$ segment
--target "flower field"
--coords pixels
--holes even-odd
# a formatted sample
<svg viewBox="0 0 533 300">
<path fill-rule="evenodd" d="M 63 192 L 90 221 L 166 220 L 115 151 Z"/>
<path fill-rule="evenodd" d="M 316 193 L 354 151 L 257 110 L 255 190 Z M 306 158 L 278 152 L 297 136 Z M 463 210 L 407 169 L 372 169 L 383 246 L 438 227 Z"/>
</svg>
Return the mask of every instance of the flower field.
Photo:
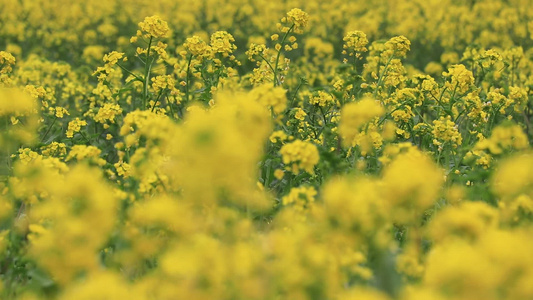
<svg viewBox="0 0 533 300">
<path fill-rule="evenodd" d="M 124 0 L 90 1 L 0 0 L 0 299 L 130 299 L 134 300 L 197 299 L 359 299 L 364 300 L 533 299 L 533 125 L 533 0 L 280 1 L 216 0 Z"/>
</svg>

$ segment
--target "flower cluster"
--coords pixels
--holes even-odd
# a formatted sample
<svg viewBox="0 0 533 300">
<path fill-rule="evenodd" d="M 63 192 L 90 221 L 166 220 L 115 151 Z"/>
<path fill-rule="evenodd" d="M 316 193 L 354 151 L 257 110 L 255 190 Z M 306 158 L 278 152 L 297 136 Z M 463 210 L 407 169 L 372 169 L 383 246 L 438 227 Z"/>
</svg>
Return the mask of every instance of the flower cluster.
<svg viewBox="0 0 533 300">
<path fill-rule="evenodd" d="M 280 87 L 274 87 L 270 84 L 264 84 L 254 88 L 251 92 L 251 97 L 255 99 L 260 103 L 271 110 L 274 114 L 278 115 L 284 112 L 287 106 L 286 90 Z"/>
<path fill-rule="evenodd" d="M 109 121 L 111 123 L 115 123 L 115 118 L 121 114 L 123 110 L 118 104 L 105 103 L 101 108 L 100 107 L 97 113 L 94 117 L 94 121 L 101 123 L 105 123 Z"/>
<path fill-rule="evenodd" d="M 67 138 L 71 138 L 73 137 L 75 133 L 80 132 L 80 131 L 83 126 L 87 126 L 87 122 L 84 120 L 79 119 L 81 118 L 76 118 L 68 123 L 68 128 L 66 132 L 66 134 Z"/>
<path fill-rule="evenodd" d="M 474 78 L 472 72 L 466 69 L 465 65 L 459 64 L 461 65 L 454 65 L 449 68 L 448 72 L 443 72 L 442 75 L 451 79 L 447 86 L 451 90 L 458 93 L 463 94 L 467 92 L 471 87 L 474 82 Z"/>
<path fill-rule="evenodd" d="M 286 17 L 282 19 L 282 22 L 292 24 L 294 25 L 294 30 L 297 32 L 303 30 L 307 25 L 309 17 L 307 13 L 298 8 L 293 8 L 288 12 Z M 282 32 L 287 32 L 284 30 L 282 30 Z"/>
<path fill-rule="evenodd" d="M 10 53 L 5 51 L 0 51 L 0 74 L 10 73 L 13 69 L 12 68 L 16 61 L 15 57 Z"/>
<path fill-rule="evenodd" d="M 220 53 L 224 56 L 227 56 L 233 53 L 237 48 L 234 44 L 235 40 L 232 35 L 225 31 L 217 31 L 211 35 L 210 39 L 210 43 L 211 49 L 214 53 Z"/>
<path fill-rule="evenodd" d="M 394 57 L 405 57 L 410 49 L 411 42 L 405 37 L 403 36 L 392 37 L 389 41 L 388 40 L 385 44 L 385 48 L 387 49 L 385 53 L 389 53 L 385 56 Z"/>
<path fill-rule="evenodd" d="M 344 106 L 341 112 L 341 119 L 339 127 L 339 133 L 343 138 L 343 142 L 345 146 L 351 146 L 353 141 L 360 131 L 360 127 L 376 118 L 381 116 L 384 112 L 383 108 L 377 101 L 370 98 L 366 98 L 354 103 L 350 103 Z"/>
<path fill-rule="evenodd" d="M 367 50 L 368 39 L 365 33 L 360 31 L 352 31 L 347 33 L 347 34 L 343 39 L 344 42 L 343 47 L 343 54 L 348 54 L 349 56 L 353 56 L 355 52 L 366 52 Z"/>
<path fill-rule="evenodd" d="M 454 148 L 456 148 L 461 145 L 462 141 L 462 137 L 458 130 L 458 126 L 452 121 L 450 116 L 445 117 L 440 117 L 439 120 L 433 120 L 433 126 L 432 133 L 435 138 L 432 143 L 438 146 L 443 146 L 443 144 L 448 143 Z"/>
<path fill-rule="evenodd" d="M 140 21 L 138 25 L 140 29 L 137 33 L 137 37 L 152 38 L 150 37 L 157 38 L 161 38 L 166 37 L 170 34 L 170 30 L 167 22 L 161 19 L 159 16 L 155 15 L 156 16 L 146 17 L 141 23 Z"/>
<path fill-rule="evenodd" d="M 109 3 L 74 0 L 67 6 L 45 0 L 21 1 L 0 0 L 0 143 L 0 299 L 385 299 L 533 299 L 531 283 L 533 276 L 533 151 L 529 142 L 533 139 L 533 11 L 523 9 L 527 1 L 464 1 L 442 0 L 408 1 L 307 1 L 272 5 L 262 1 L 145 1 L 115 0 Z"/>
<path fill-rule="evenodd" d="M 280 150 L 280 155 L 281 153 L 283 159 L 283 163 L 287 165 L 288 170 L 292 171 L 294 174 L 298 174 L 302 170 L 314 175 L 314 166 L 318 163 L 319 159 L 319 154 L 316 146 L 311 143 L 300 140 L 295 140 L 295 141 L 284 145 Z"/>
</svg>

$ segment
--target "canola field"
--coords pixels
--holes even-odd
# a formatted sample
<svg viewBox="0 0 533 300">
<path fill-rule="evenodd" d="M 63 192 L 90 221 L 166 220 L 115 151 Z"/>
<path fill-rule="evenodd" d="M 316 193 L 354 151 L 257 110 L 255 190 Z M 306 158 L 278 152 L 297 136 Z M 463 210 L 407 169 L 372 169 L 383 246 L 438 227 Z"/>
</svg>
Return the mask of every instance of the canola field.
<svg viewBox="0 0 533 300">
<path fill-rule="evenodd" d="M 359 299 L 364 300 L 533 299 L 533 96 L 533 0 L 387 0 L 365 1 L 137 0 L 82 1 L 0 0 L 0 299 L 126 299 L 137 300 L 204 299 Z"/>
</svg>

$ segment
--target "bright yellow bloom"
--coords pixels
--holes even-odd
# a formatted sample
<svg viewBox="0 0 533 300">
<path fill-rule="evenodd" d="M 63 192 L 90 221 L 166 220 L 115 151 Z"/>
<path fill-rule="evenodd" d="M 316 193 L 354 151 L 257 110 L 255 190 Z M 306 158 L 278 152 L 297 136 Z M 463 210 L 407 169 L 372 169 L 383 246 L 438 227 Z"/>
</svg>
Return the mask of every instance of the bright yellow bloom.
<svg viewBox="0 0 533 300">
<path fill-rule="evenodd" d="M 211 55 L 212 51 L 211 47 L 198 36 L 193 36 L 191 37 L 186 39 L 186 41 L 184 44 L 185 49 L 194 56 L 199 57 L 207 57 Z"/>
<path fill-rule="evenodd" d="M 308 22 L 309 16 L 307 13 L 298 8 L 292 8 L 287 14 L 286 21 L 295 25 L 295 30 L 300 30 L 306 27 Z"/>
<path fill-rule="evenodd" d="M 446 85 L 449 91 L 453 93 L 454 91 L 459 94 L 463 94 L 467 92 L 471 88 L 474 83 L 474 79 L 473 75 L 471 71 L 467 70 L 465 66 L 461 64 L 457 65 L 454 65 L 449 68 L 447 72 L 443 72 L 442 75 L 451 79 Z"/>
<path fill-rule="evenodd" d="M 347 34 L 343 39 L 344 43 L 343 48 L 350 56 L 354 56 L 354 52 L 366 52 L 367 50 L 368 39 L 365 33 L 360 31 L 351 31 L 347 33 Z"/>
<path fill-rule="evenodd" d="M 80 131 L 82 126 L 87 126 L 87 122 L 85 120 L 81 120 L 79 117 L 76 118 L 68 123 L 68 128 L 66 132 L 67 139 L 68 138 L 72 138 L 74 134 L 75 133 Z"/>
<path fill-rule="evenodd" d="M 257 101 L 266 107 L 270 109 L 273 113 L 277 115 L 283 113 L 287 106 L 287 101 L 286 90 L 280 87 L 275 87 L 271 84 L 267 83 L 256 87 L 250 92 L 250 96 Z"/>
<path fill-rule="evenodd" d="M 440 117 L 439 120 L 434 120 L 433 125 L 432 134 L 434 138 L 433 143 L 438 146 L 442 146 L 444 142 L 445 143 L 449 143 L 453 148 L 457 148 L 457 146 L 461 145 L 462 141 L 462 137 L 458 130 L 458 126 L 452 121 L 450 116 L 445 117 Z"/>
<path fill-rule="evenodd" d="M 424 210 L 429 208 L 436 200 L 442 184 L 444 180 L 443 172 L 424 154 L 418 151 L 411 151 L 397 156 L 385 169 L 383 175 L 384 195 L 394 212 L 393 219 L 400 223 L 405 223 L 416 222 Z"/>
<path fill-rule="evenodd" d="M 343 140 L 343 146 L 348 147 L 353 146 L 354 139 L 360 132 L 361 126 L 371 121 L 375 118 L 381 116 L 385 111 L 381 104 L 375 100 L 368 98 L 366 98 L 358 102 L 346 104 L 342 109 L 339 129 L 339 133 Z"/>
<path fill-rule="evenodd" d="M 144 35 L 146 35 L 149 37 L 160 38 L 169 36 L 170 31 L 169 27 L 166 21 L 162 20 L 159 16 L 155 15 L 153 16 L 145 18 L 144 21 L 140 22 L 138 25 Z"/>
<path fill-rule="evenodd" d="M 300 140 L 295 140 L 294 142 L 286 144 L 281 148 L 280 153 L 282 155 L 283 163 L 288 165 L 288 169 L 292 171 L 294 174 L 298 174 L 300 170 L 304 170 L 310 174 L 314 174 L 314 167 L 319 161 L 319 154 L 317 148 L 314 144 Z"/>
</svg>

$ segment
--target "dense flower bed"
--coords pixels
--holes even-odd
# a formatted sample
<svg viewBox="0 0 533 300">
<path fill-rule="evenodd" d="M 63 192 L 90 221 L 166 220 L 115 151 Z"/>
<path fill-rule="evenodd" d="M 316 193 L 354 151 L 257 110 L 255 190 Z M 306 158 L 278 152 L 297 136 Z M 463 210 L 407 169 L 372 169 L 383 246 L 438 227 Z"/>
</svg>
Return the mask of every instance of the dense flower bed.
<svg viewBox="0 0 533 300">
<path fill-rule="evenodd" d="M 533 299 L 533 171 L 532 130 L 533 60 L 533 2 L 528 0 L 492 1 L 413 0 L 397 1 L 290 1 L 274 2 L 241 0 L 207 1 L 152 1 L 138 0 L 82 1 L 0 0 L 0 299 L 518 299 Z"/>
</svg>

